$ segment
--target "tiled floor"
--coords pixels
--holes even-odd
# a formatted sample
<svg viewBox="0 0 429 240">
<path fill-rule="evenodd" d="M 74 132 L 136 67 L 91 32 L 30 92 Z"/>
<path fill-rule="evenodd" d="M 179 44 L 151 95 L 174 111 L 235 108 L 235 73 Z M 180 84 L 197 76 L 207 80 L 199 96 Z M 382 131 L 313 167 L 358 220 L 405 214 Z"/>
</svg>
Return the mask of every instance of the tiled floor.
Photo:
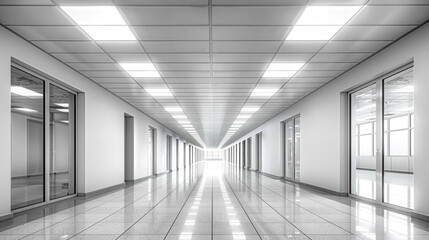
<svg viewBox="0 0 429 240">
<path fill-rule="evenodd" d="M 0 223 L 0 239 L 178 239 L 318 239 L 429 239 L 429 223 L 419 221 L 397 213 L 356 201 L 347 197 L 339 197 L 300 188 L 294 184 L 274 179 L 218 162 L 208 162 L 195 165 L 191 170 L 174 172 L 157 177 L 102 196 L 86 199 L 77 199 L 66 201 L 51 207 L 37 210 L 18 215 L 12 220 Z"/>
</svg>

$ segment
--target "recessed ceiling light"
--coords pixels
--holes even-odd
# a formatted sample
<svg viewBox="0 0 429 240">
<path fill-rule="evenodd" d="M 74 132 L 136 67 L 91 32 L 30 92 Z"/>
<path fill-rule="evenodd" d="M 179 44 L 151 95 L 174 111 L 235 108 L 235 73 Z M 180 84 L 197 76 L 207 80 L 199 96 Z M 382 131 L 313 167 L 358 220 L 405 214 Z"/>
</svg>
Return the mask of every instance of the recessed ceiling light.
<svg viewBox="0 0 429 240">
<path fill-rule="evenodd" d="M 164 109 L 168 112 L 175 113 L 179 113 L 184 111 L 179 107 L 164 107 Z"/>
<path fill-rule="evenodd" d="M 274 95 L 279 89 L 265 89 L 259 88 L 261 89 L 254 89 L 251 95 L 251 97 L 270 97 Z"/>
<path fill-rule="evenodd" d="M 343 25 L 347 23 L 363 6 L 308 6 L 300 17 L 296 24 L 297 25 Z"/>
<path fill-rule="evenodd" d="M 234 130 L 236 131 L 240 128 L 236 127 L 230 127 L 229 130 Z"/>
<path fill-rule="evenodd" d="M 128 26 L 81 26 L 82 28 L 93 40 L 98 41 L 132 41 L 137 39 L 135 37 L 129 28 Z"/>
<path fill-rule="evenodd" d="M 44 96 L 41 94 L 36 92 L 20 86 L 11 86 L 11 93 L 13 93 L 21 96 L 30 97 L 39 97 Z"/>
<path fill-rule="evenodd" d="M 182 127 L 187 128 L 191 128 L 194 127 L 190 124 L 183 124 Z"/>
<path fill-rule="evenodd" d="M 263 76 L 263 78 L 289 78 L 293 76 L 294 76 L 297 71 L 266 71 Z"/>
<path fill-rule="evenodd" d="M 241 112 L 252 113 L 256 112 L 261 108 L 259 107 L 243 107 L 241 110 Z"/>
<path fill-rule="evenodd" d="M 12 108 L 15 110 L 26 112 L 37 112 L 37 111 L 32 109 L 26 108 Z"/>
<path fill-rule="evenodd" d="M 70 122 L 67 120 L 61 120 L 61 122 L 68 124 Z"/>
<path fill-rule="evenodd" d="M 133 63 L 127 62 L 129 63 L 120 63 L 118 64 L 122 67 L 121 68 L 127 71 L 157 71 L 155 67 L 152 63 Z"/>
<path fill-rule="evenodd" d="M 246 121 L 247 120 L 235 120 L 233 124 L 244 124 Z"/>
<path fill-rule="evenodd" d="M 240 127 L 244 124 L 242 123 L 234 123 L 229 127 L 238 128 Z"/>
<path fill-rule="evenodd" d="M 67 112 L 68 114 L 69 110 L 70 109 L 55 109 L 61 112 Z"/>
<path fill-rule="evenodd" d="M 78 24 L 84 26 L 84 25 L 89 26 L 95 26 L 110 25 L 108 26 L 117 25 L 127 25 L 118 10 L 115 6 L 60 6 L 63 11 L 69 16 Z"/>
<path fill-rule="evenodd" d="M 168 97 L 173 96 L 169 89 L 145 89 L 151 96 L 156 97 Z"/>
<path fill-rule="evenodd" d="M 178 120 L 178 123 L 183 125 L 184 124 L 189 124 L 191 123 L 187 120 Z"/>
<path fill-rule="evenodd" d="M 237 119 L 247 119 L 251 117 L 253 115 L 249 114 L 241 114 L 237 116 Z"/>
<path fill-rule="evenodd" d="M 158 72 L 156 71 L 127 71 L 127 72 L 131 77 L 136 78 L 160 78 L 160 76 Z"/>
<path fill-rule="evenodd" d="M 274 62 L 276 63 L 271 63 L 268 68 L 267 71 L 296 71 L 302 68 L 302 66 L 306 63 L 300 62 L 292 62 L 286 63 Z"/>
<path fill-rule="evenodd" d="M 328 40 L 332 38 L 332 36 L 343 26 L 294 26 L 292 30 L 287 37 L 286 40 Z"/>
<path fill-rule="evenodd" d="M 180 119 L 187 119 L 186 115 L 181 114 L 179 115 L 175 115 L 177 114 L 171 116 L 175 117 L 173 118 Z"/>
</svg>

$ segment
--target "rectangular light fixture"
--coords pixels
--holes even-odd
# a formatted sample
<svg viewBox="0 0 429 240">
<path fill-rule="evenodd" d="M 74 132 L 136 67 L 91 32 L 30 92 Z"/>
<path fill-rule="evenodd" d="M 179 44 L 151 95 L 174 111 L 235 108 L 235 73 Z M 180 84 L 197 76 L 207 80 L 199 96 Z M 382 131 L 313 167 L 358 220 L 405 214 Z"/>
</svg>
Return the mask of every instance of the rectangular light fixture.
<svg viewBox="0 0 429 240">
<path fill-rule="evenodd" d="M 32 109 L 26 108 L 12 108 L 15 110 L 26 112 L 37 112 L 37 111 Z"/>
<path fill-rule="evenodd" d="M 295 71 L 300 70 L 305 63 L 301 62 L 282 62 L 284 63 L 279 62 L 275 62 L 270 64 L 266 71 Z"/>
<path fill-rule="evenodd" d="M 263 76 L 263 78 L 289 78 L 293 76 L 294 76 L 297 71 L 266 71 Z"/>
<path fill-rule="evenodd" d="M 274 95 L 279 89 L 269 89 L 255 88 L 250 96 L 253 97 L 270 97 Z"/>
<path fill-rule="evenodd" d="M 243 107 L 241 110 L 241 112 L 248 113 L 252 113 L 256 112 L 261 108 L 259 107 Z"/>
<path fill-rule="evenodd" d="M 100 41 L 115 41 L 113 40 L 125 41 L 130 40 L 135 41 L 137 40 L 118 10 L 115 6 L 61 6 L 61 9 L 89 35 L 93 40 Z"/>
<path fill-rule="evenodd" d="M 293 28 L 287 37 L 286 40 L 319 40 L 326 41 L 332 38 L 332 36 L 343 26 L 294 26 Z"/>
<path fill-rule="evenodd" d="M 307 6 L 303 13 L 300 17 L 296 24 L 297 25 L 337 25 L 341 26 L 347 23 L 363 6 Z"/>
<path fill-rule="evenodd" d="M 244 124 L 246 121 L 247 120 L 235 120 L 233 124 Z"/>
<path fill-rule="evenodd" d="M 136 39 L 132 32 L 131 31 L 128 26 L 81 26 L 82 28 L 93 40 L 98 41 L 135 41 Z"/>
<path fill-rule="evenodd" d="M 178 123 L 183 125 L 185 124 L 189 124 L 191 123 L 187 120 L 178 120 Z"/>
<path fill-rule="evenodd" d="M 171 116 L 175 117 L 173 118 L 180 119 L 187 119 L 186 115 L 182 114 L 176 114 Z"/>
<path fill-rule="evenodd" d="M 63 112 L 68 113 L 69 111 L 69 109 L 55 109 L 61 112 Z"/>
<path fill-rule="evenodd" d="M 249 114 L 241 114 L 237 116 L 237 119 L 248 119 L 253 115 Z"/>
<path fill-rule="evenodd" d="M 140 63 L 134 62 L 135 63 L 126 62 L 128 63 L 123 62 L 125 63 L 120 63 L 118 64 L 122 67 L 121 68 L 127 71 L 157 71 L 155 67 L 152 63 Z"/>
<path fill-rule="evenodd" d="M 62 10 L 79 25 L 95 26 L 110 25 L 127 25 L 118 10 L 115 6 L 61 6 Z"/>
<path fill-rule="evenodd" d="M 161 77 L 159 73 L 156 71 L 127 71 L 127 72 L 131 77 L 136 78 L 159 78 Z"/>
<path fill-rule="evenodd" d="M 194 127 L 190 124 L 183 124 L 182 127 L 187 128 L 192 128 Z"/>
<path fill-rule="evenodd" d="M 145 89 L 147 93 L 148 92 L 152 97 L 169 97 L 173 96 L 169 89 Z"/>
<path fill-rule="evenodd" d="M 164 107 L 164 108 L 167 112 L 174 113 L 180 113 L 184 111 L 179 107 Z"/>
<path fill-rule="evenodd" d="M 42 97 L 43 95 L 34 91 L 28 89 L 20 86 L 11 86 L 11 93 L 13 93 L 21 96 L 30 97 Z"/>
</svg>

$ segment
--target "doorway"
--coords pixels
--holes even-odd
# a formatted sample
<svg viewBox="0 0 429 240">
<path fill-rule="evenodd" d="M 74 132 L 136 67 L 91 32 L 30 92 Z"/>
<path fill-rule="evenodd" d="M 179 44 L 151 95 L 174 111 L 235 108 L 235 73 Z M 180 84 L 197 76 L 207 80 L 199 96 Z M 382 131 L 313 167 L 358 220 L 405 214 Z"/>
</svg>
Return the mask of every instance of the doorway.
<svg viewBox="0 0 429 240">
<path fill-rule="evenodd" d="M 179 139 L 176 139 L 176 170 L 180 169 L 179 168 Z"/>
<path fill-rule="evenodd" d="M 411 64 L 390 74 L 377 79 L 359 88 L 349 92 L 349 159 L 349 184 L 349 194 L 379 203 L 386 203 L 410 209 L 414 209 L 414 85 L 413 70 Z"/>
<path fill-rule="evenodd" d="M 152 127 L 149 126 L 148 131 L 148 161 L 151 166 L 151 173 L 152 175 L 156 175 L 157 174 L 157 170 L 156 149 L 156 129 Z"/>
<path fill-rule="evenodd" d="M 241 144 L 242 146 L 242 160 L 241 158 L 242 164 L 242 168 L 246 168 L 246 142 L 244 139 Z"/>
<path fill-rule="evenodd" d="M 251 169 L 252 165 L 252 139 L 253 138 L 249 137 L 246 142 L 247 142 L 247 146 L 246 161 L 246 167 L 247 169 Z"/>
<path fill-rule="evenodd" d="M 256 157 L 255 170 L 258 171 L 262 171 L 262 132 L 261 132 L 255 135 L 255 159 Z"/>
<path fill-rule="evenodd" d="M 134 180 L 134 117 L 130 115 L 126 114 L 125 113 L 124 120 L 124 177 L 125 182 Z"/>
<path fill-rule="evenodd" d="M 168 171 L 172 171 L 172 137 L 168 135 L 167 135 L 166 152 L 166 170 Z"/>
<path fill-rule="evenodd" d="M 284 154 L 285 158 L 284 160 L 285 164 L 284 175 L 285 178 L 290 180 L 299 181 L 300 179 L 300 116 L 296 116 L 284 122 L 284 144 L 285 142 L 284 150 Z"/>
</svg>

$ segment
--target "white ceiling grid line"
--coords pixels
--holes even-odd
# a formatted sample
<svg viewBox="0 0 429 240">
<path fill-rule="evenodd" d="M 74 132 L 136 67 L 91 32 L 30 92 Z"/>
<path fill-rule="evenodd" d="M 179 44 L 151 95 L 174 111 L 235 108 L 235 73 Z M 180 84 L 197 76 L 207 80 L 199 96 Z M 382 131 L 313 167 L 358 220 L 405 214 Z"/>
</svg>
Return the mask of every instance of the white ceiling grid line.
<svg viewBox="0 0 429 240">
<path fill-rule="evenodd" d="M 12 1 L 0 1 L 0 23 L 131 104 L 174 131 L 193 141 L 187 130 L 194 132 L 188 125 L 185 130 L 164 107 L 179 106 L 201 138 L 197 140 L 209 148 L 215 148 L 231 142 L 260 125 L 304 97 L 427 21 L 429 17 L 429 3 L 425 0 L 408 1 L 404 0 L 354 0 L 350 1 L 334 0 L 209 0 L 54 0 L 16 0 Z M 137 41 L 94 41 L 61 11 L 60 6 L 82 6 L 101 5 L 116 6 L 135 37 Z M 328 41 L 284 41 L 307 6 L 366 6 Z M 303 62 L 307 63 L 291 78 L 266 78 L 262 76 L 272 62 Z M 133 78 L 117 64 L 125 62 L 153 63 L 161 78 Z M 248 119 L 238 131 L 227 141 L 221 141 L 237 116 Z M 172 97 L 153 97 L 142 89 L 158 89 L 159 87 L 171 89 Z M 249 97 L 255 89 L 280 89 L 272 97 Z M 240 115 L 242 107 L 252 105 L 262 107 L 252 115 Z"/>
</svg>

